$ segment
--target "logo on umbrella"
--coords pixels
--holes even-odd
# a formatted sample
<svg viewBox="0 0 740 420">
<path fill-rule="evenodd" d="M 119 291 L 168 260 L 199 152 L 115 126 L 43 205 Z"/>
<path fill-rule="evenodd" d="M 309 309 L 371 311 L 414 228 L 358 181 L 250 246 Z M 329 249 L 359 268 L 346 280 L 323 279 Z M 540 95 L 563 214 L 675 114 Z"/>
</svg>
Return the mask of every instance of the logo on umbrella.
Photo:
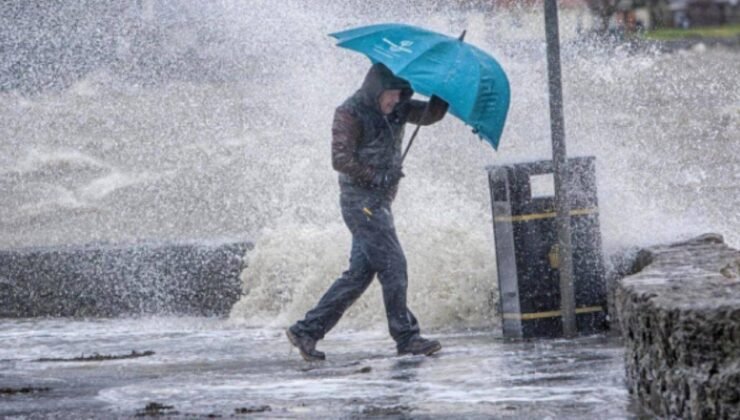
<svg viewBox="0 0 740 420">
<path fill-rule="evenodd" d="M 410 48 L 414 43 L 413 41 L 405 40 L 402 41 L 398 44 L 393 43 L 393 42 L 386 38 L 383 38 L 383 42 L 389 45 L 389 50 L 394 53 L 403 52 L 411 54 L 413 52 Z"/>
</svg>

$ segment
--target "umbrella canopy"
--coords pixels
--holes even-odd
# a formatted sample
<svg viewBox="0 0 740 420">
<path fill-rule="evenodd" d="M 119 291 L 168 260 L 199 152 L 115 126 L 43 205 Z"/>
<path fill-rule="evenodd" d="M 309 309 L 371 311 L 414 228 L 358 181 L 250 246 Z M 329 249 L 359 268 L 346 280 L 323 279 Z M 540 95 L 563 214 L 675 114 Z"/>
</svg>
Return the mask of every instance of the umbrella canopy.
<svg viewBox="0 0 740 420">
<path fill-rule="evenodd" d="M 363 53 L 373 61 L 383 63 L 397 76 L 408 81 L 414 90 L 427 96 L 437 95 L 449 103 L 451 113 L 473 128 L 474 132 L 497 149 L 509 108 L 510 94 L 509 83 L 505 73 L 497 61 L 484 51 L 463 41 L 464 34 L 458 39 L 420 28 L 403 24 L 377 24 L 329 34 L 338 40 L 338 46 Z"/>
</svg>

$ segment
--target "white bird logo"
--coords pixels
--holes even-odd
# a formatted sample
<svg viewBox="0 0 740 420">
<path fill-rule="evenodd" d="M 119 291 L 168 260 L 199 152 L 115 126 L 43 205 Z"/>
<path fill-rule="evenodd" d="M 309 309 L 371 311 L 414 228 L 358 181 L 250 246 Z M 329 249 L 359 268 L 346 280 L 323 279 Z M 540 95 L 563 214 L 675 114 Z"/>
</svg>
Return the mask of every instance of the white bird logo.
<svg viewBox="0 0 740 420">
<path fill-rule="evenodd" d="M 414 43 L 414 41 L 404 40 L 397 44 L 393 42 L 386 38 L 383 38 L 383 42 L 389 45 L 389 50 L 394 53 L 403 52 L 410 54 L 413 52 L 410 48 Z"/>
</svg>

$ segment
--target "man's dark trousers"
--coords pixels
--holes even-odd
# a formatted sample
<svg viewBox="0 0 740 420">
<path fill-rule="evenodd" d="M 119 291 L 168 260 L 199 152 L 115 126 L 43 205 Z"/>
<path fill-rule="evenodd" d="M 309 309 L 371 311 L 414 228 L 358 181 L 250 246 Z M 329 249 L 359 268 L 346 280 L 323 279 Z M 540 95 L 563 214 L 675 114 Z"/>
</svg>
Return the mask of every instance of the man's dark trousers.
<svg viewBox="0 0 740 420">
<path fill-rule="evenodd" d="M 329 330 L 334 327 L 348 307 L 360 297 L 370 284 L 376 274 L 381 284 L 390 334 L 396 342 L 398 349 L 405 347 L 409 340 L 419 334 L 419 327 L 416 319 L 407 307 L 407 267 L 404 253 L 396 234 L 391 208 L 391 200 L 379 194 L 372 194 L 350 191 L 342 191 L 340 201 L 343 218 L 352 234 L 352 246 L 350 258 L 350 267 L 332 285 L 323 296 L 315 308 L 308 312 L 304 320 L 299 321 L 290 328 L 293 332 L 300 335 L 307 335 L 316 340 L 322 339 Z"/>
</svg>

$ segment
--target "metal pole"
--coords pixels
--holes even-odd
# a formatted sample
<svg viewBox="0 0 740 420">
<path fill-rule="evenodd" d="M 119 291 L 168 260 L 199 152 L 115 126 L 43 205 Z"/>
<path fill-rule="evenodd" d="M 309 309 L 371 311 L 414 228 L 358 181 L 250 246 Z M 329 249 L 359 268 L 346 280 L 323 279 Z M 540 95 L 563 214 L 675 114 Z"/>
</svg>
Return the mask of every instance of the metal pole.
<svg viewBox="0 0 740 420">
<path fill-rule="evenodd" d="M 556 219 L 558 235 L 559 272 L 563 334 L 566 338 L 576 336 L 575 301 L 570 221 L 570 207 L 568 199 L 568 191 L 569 179 L 568 175 L 564 125 L 559 38 L 557 0 L 544 0 L 547 44 L 548 74 L 549 82 L 551 130 L 553 154 L 553 161 L 555 192 Z"/>
</svg>

